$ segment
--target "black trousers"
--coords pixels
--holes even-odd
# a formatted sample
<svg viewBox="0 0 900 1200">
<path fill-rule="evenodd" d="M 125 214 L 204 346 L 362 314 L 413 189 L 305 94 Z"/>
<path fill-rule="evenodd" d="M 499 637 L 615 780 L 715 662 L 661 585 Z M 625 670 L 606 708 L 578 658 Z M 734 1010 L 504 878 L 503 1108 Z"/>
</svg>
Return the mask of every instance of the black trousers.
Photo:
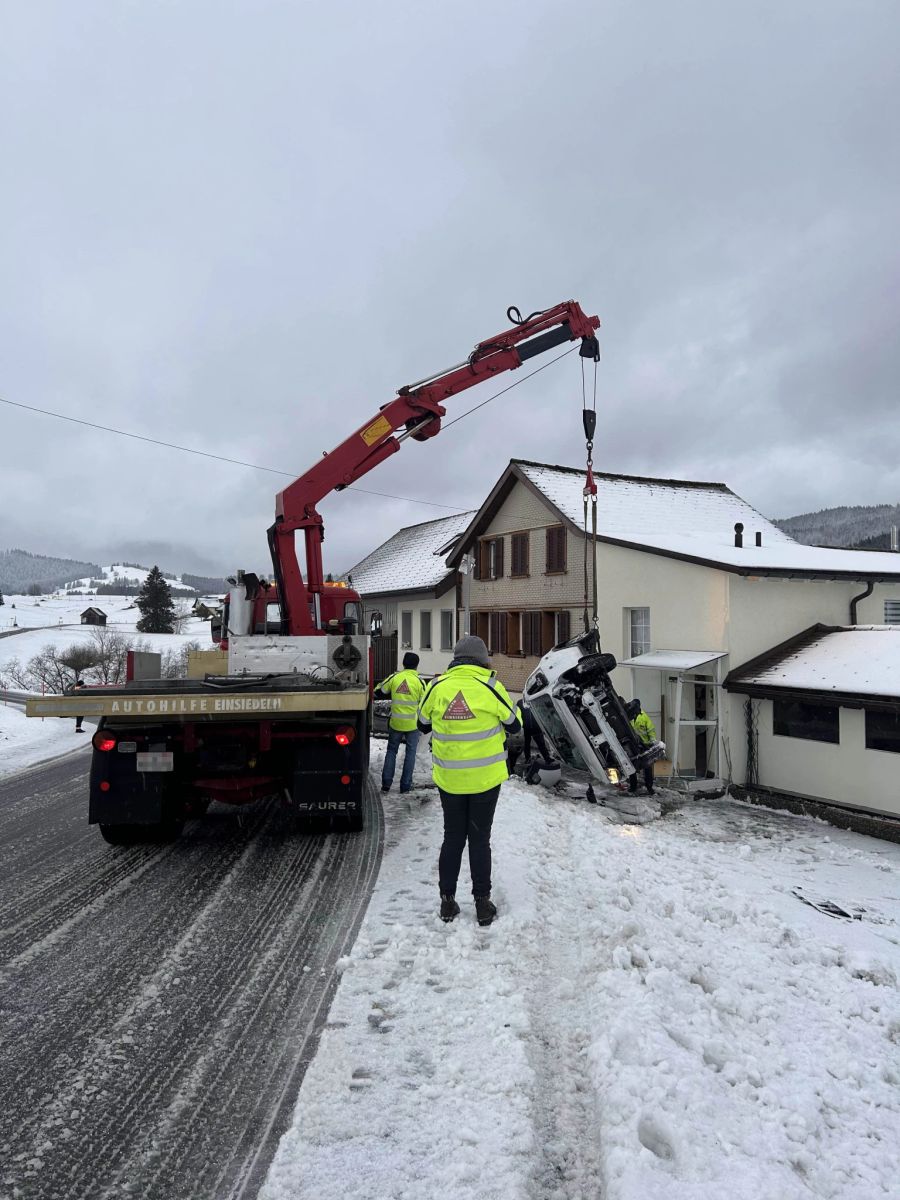
<svg viewBox="0 0 900 1200">
<path fill-rule="evenodd" d="M 649 794 L 654 790 L 654 774 L 652 764 L 642 769 L 644 785 Z M 630 792 L 635 793 L 638 788 L 638 772 L 630 776 L 629 787 Z"/>
<path fill-rule="evenodd" d="M 444 817 L 444 838 L 439 857 L 439 877 L 441 894 L 455 895 L 463 851 L 468 841 L 473 896 L 489 896 L 491 892 L 491 859 L 490 836 L 494 814 L 500 790 L 500 784 L 483 793 L 458 795 L 439 789 Z"/>
</svg>

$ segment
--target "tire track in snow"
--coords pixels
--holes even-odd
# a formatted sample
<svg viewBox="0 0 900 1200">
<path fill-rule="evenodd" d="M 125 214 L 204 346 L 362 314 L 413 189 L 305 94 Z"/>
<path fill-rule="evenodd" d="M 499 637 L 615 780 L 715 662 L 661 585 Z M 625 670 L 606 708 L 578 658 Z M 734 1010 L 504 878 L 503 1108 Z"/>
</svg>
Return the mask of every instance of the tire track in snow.
<svg viewBox="0 0 900 1200">
<path fill-rule="evenodd" d="M 256 831 L 236 830 L 234 822 L 206 818 L 135 877 L 133 872 L 107 873 L 112 890 L 97 896 L 97 911 L 62 928 L 49 917 L 67 911 L 48 878 L 35 880 L 49 939 L 38 963 L 25 947 L 0 1006 L 4 1045 L 0 1082 L 6 1082 L 6 1101 L 0 1100 L 0 1193 L 40 1198 L 139 1195 L 162 1200 L 250 1195 L 264 1175 L 276 1138 L 286 1124 L 335 985 L 333 964 L 354 939 L 381 858 L 381 803 L 369 789 L 369 829 L 358 838 L 302 838 L 272 805 L 260 810 Z M 69 896 L 82 895 L 90 867 L 68 876 Z M 38 1077 L 22 1087 L 22 1062 L 39 1063 Z M 109 849 L 120 861 L 133 855 Z M 38 1004 L 47 1010 L 35 1025 Z"/>
<path fill-rule="evenodd" d="M 540 847 L 533 847 L 531 875 L 537 906 L 541 914 L 542 938 L 533 943 L 535 954 L 526 1001 L 531 1014 L 533 1037 L 529 1039 L 529 1061 L 535 1076 L 532 1113 L 537 1160 L 530 1186 L 530 1200 L 599 1200 L 602 1174 L 599 1130 L 598 1100 L 592 1081 L 588 1054 L 592 1033 L 578 1007 L 577 981 L 584 973 L 580 943 L 573 925 L 591 903 L 582 892 L 583 879 L 575 872 L 564 872 L 569 882 L 568 904 L 559 904 L 560 878 L 565 869 L 558 860 L 548 860 Z M 555 800 L 548 802 L 547 821 L 563 831 L 572 849 L 567 861 L 576 862 L 575 844 L 581 836 L 570 808 Z"/>
</svg>

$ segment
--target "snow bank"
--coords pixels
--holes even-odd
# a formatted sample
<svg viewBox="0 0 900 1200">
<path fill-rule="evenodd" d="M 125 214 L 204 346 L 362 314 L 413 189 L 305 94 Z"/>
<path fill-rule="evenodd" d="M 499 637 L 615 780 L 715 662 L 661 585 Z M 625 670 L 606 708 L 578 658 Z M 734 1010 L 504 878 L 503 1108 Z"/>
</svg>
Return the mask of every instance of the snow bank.
<svg viewBox="0 0 900 1200">
<path fill-rule="evenodd" d="M 23 708 L 0 702 L 0 778 L 13 774 L 37 763 L 83 747 L 90 741 L 92 727 L 86 727 L 85 733 L 75 733 L 73 719 L 26 719 Z"/>
<path fill-rule="evenodd" d="M 813 1196 L 859 1200 L 895 1195 L 900 1163 L 900 1022 L 897 873 L 900 847 L 834 831 L 816 822 L 723 802 L 705 802 L 644 827 L 615 825 L 601 808 L 562 800 L 512 780 L 504 786 L 495 826 L 494 894 L 501 918 L 485 931 L 475 926 L 465 863 L 460 887 L 461 917 L 449 926 L 437 919 L 436 861 L 442 816 L 433 791 L 388 799 L 385 862 L 361 935 L 348 959 L 321 1043 L 301 1090 L 292 1128 L 283 1139 L 260 1200 L 452 1197 L 457 1200 L 604 1196 L 605 1200 L 806 1199 Z M 791 895 L 794 887 L 865 910 L 859 920 L 835 921 Z"/>
</svg>

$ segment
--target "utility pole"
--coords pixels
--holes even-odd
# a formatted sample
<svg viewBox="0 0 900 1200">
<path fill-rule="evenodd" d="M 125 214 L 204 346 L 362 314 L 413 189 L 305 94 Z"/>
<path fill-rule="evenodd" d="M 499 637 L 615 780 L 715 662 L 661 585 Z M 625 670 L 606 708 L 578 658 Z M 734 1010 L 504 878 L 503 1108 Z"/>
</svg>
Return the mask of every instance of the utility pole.
<svg viewBox="0 0 900 1200">
<path fill-rule="evenodd" d="M 460 571 L 462 575 L 462 593 L 464 613 L 464 626 L 463 633 L 468 636 L 471 632 L 470 625 L 470 608 L 471 582 L 474 571 L 475 559 L 472 554 L 465 554 L 462 558 L 460 564 Z"/>
</svg>

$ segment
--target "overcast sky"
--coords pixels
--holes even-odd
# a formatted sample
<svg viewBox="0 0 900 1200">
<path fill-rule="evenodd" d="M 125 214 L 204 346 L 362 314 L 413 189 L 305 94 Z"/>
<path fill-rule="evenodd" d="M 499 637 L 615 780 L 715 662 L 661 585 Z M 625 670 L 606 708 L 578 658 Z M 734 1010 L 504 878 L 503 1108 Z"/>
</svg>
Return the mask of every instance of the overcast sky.
<svg viewBox="0 0 900 1200">
<path fill-rule="evenodd" d="M 605 471 L 724 481 L 768 516 L 900 499 L 900 422 L 898 418 L 900 9 L 895 0 L 575 2 L 309 3 L 268 0 L 3 0 L 0 58 L 0 396 L 297 474 L 378 410 L 402 384 L 465 358 L 472 345 L 503 328 L 508 304 L 530 311 L 573 297 L 602 319 L 596 464 Z M 0 405 L 0 546 L 101 560 L 122 556 L 198 571 L 264 566 L 275 493 L 287 479 L 125 439 Z M 326 568 L 345 569 L 401 526 L 447 513 L 424 503 L 477 507 L 512 456 L 574 465 L 583 462 L 580 366 L 573 355 L 426 444 L 410 443 L 359 485 L 423 502 L 409 503 L 350 493 L 324 500 Z M 489 383 L 448 403 L 453 416 L 490 394 Z"/>
</svg>

